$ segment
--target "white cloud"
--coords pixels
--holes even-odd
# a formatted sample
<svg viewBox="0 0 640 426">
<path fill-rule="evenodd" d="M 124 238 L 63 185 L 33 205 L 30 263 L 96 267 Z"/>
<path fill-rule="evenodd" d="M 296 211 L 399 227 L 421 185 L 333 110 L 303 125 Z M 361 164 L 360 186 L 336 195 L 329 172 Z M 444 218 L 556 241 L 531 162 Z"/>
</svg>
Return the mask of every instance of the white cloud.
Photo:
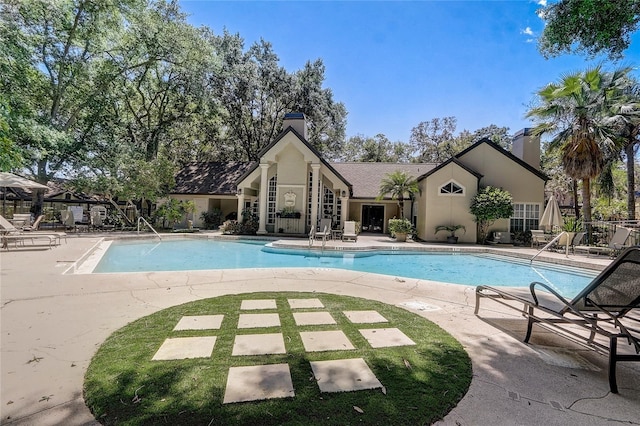
<svg viewBox="0 0 640 426">
<path fill-rule="evenodd" d="M 532 27 L 527 27 L 523 30 L 521 30 L 521 34 L 525 34 L 531 36 L 535 35 L 534 34 L 532 29 L 530 28 Z"/>
<path fill-rule="evenodd" d="M 547 6 L 547 0 L 540 0 L 536 3 L 539 5 L 545 7 Z"/>
</svg>

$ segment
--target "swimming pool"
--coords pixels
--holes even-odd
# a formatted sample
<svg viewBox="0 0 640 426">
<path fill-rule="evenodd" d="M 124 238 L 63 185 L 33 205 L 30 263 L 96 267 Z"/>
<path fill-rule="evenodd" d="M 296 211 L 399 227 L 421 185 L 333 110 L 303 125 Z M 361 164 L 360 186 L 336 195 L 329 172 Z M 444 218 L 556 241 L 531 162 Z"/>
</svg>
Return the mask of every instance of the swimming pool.
<svg viewBox="0 0 640 426">
<path fill-rule="evenodd" d="M 256 268 L 307 267 L 314 268 L 334 268 L 469 285 L 526 286 L 534 280 L 550 284 L 566 297 L 575 296 L 596 274 L 592 272 L 568 267 L 529 265 L 528 261 L 485 254 L 462 254 L 404 251 L 349 252 L 281 249 L 266 246 L 264 241 L 230 241 L 198 239 L 156 242 L 142 241 L 115 241 L 111 244 L 95 267 L 93 273 L 167 271 Z"/>
</svg>

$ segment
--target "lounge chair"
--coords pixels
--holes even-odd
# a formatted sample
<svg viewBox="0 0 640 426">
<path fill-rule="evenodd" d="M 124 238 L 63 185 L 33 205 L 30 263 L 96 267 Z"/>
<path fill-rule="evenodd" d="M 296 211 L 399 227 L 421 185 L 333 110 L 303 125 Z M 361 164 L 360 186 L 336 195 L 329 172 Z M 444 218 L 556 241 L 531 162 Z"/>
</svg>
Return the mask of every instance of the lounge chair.
<svg viewBox="0 0 640 426">
<path fill-rule="evenodd" d="M 318 233 L 316 235 L 317 239 L 319 236 L 325 240 L 331 238 L 331 233 L 332 223 L 331 219 L 321 219 L 320 221 L 320 225 L 318 229 Z"/>
<path fill-rule="evenodd" d="M 345 221 L 342 236 L 342 241 L 348 240 L 352 240 L 355 242 L 357 242 L 356 224 L 355 221 Z"/>
<path fill-rule="evenodd" d="M 30 239 L 33 245 L 35 239 L 48 240 L 50 249 L 57 239 L 54 237 L 46 234 L 32 233 L 24 234 L 21 229 L 18 229 L 5 218 L 0 215 L 0 232 L 2 235 L 1 248 L 9 249 L 9 242 L 13 242 L 16 246 L 20 243 L 24 244 L 25 240 Z"/>
<path fill-rule="evenodd" d="M 476 288 L 476 302 L 475 313 L 478 314 L 481 298 L 488 298 L 511 308 L 519 310 L 528 320 L 527 331 L 523 342 L 529 342 L 534 324 L 538 324 L 566 338 L 601 352 L 609 352 L 609 383 L 612 394 L 618 392 L 616 380 L 616 363 L 620 361 L 640 361 L 640 319 L 627 314 L 640 308 L 640 245 L 627 249 L 613 262 L 585 287 L 576 297 L 569 301 L 563 297 L 547 284 L 536 282 L 531 283 L 529 289 L 499 288 L 482 285 Z M 618 339 L 626 340 L 632 346 L 636 354 L 618 354 Z"/>
<path fill-rule="evenodd" d="M 622 249 L 626 248 L 625 244 L 631 232 L 631 229 L 618 226 L 613 236 L 608 245 L 603 247 L 597 246 L 574 246 L 574 252 L 586 252 L 587 255 L 592 254 L 607 254 L 612 257 L 615 257 Z"/>
<path fill-rule="evenodd" d="M 23 228 L 23 230 L 33 235 L 49 235 L 55 237 L 57 245 L 61 244 L 61 239 L 64 238 L 66 243 L 67 234 L 64 232 L 59 232 L 44 230 L 39 229 L 40 224 L 44 217 L 44 215 L 40 215 L 29 228 Z"/>
</svg>

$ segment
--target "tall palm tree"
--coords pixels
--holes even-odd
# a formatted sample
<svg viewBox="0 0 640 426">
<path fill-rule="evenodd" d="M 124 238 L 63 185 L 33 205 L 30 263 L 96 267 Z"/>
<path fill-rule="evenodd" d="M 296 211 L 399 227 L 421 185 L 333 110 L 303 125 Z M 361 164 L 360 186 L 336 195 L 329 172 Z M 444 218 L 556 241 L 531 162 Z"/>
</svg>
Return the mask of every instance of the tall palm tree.
<svg viewBox="0 0 640 426">
<path fill-rule="evenodd" d="M 620 146 L 617 134 L 615 120 L 610 120 L 614 106 L 619 104 L 623 98 L 622 93 L 629 83 L 628 74 L 631 68 L 623 68 L 610 72 L 605 72 L 599 67 L 567 75 L 561 78 L 559 82 L 550 84 L 538 91 L 539 105 L 531 109 L 526 115 L 539 123 L 533 129 L 534 134 L 550 133 L 554 136 L 549 146 L 560 147 L 564 171 L 571 177 L 582 181 L 583 221 L 591 222 L 591 180 L 601 174 L 606 159 L 619 153 Z"/>
<path fill-rule="evenodd" d="M 399 217 L 404 218 L 404 200 L 407 198 L 413 199 L 416 194 L 420 193 L 420 189 L 416 179 L 408 175 L 403 171 L 398 170 L 387 174 L 382 180 L 380 185 L 379 194 L 377 198 L 379 200 L 383 199 L 385 196 L 390 195 L 392 199 L 397 199 L 399 208 Z"/>
</svg>

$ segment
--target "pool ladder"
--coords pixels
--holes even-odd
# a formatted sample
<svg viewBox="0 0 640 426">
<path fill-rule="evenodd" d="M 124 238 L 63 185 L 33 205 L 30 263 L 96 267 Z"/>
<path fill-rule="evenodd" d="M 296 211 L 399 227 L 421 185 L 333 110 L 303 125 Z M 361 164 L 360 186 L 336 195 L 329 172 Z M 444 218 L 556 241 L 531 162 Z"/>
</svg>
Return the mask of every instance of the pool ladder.
<svg viewBox="0 0 640 426">
<path fill-rule="evenodd" d="M 140 223 L 141 221 L 145 223 L 156 235 L 161 241 L 162 239 L 160 235 L 152 226 L 148 221 L 141 216 L 139 216 L 137 222 L 137 232 L 139 236 L 140 230 Z"/>
<path fill-rule="evenodd" d="M 556 236 L 550 241 L 541 249 L 530 259 L 530 265 L 536 257 L 545 250 L 552 246 L 557 241 L 564 235 L 566 234 L 568 239 L 569 236 L 567 232 L 565 231 L 562 232 Z M 565 256 L 568 258 L 569 256 L 569 241 L 567 241 Z"/>
</svg>

